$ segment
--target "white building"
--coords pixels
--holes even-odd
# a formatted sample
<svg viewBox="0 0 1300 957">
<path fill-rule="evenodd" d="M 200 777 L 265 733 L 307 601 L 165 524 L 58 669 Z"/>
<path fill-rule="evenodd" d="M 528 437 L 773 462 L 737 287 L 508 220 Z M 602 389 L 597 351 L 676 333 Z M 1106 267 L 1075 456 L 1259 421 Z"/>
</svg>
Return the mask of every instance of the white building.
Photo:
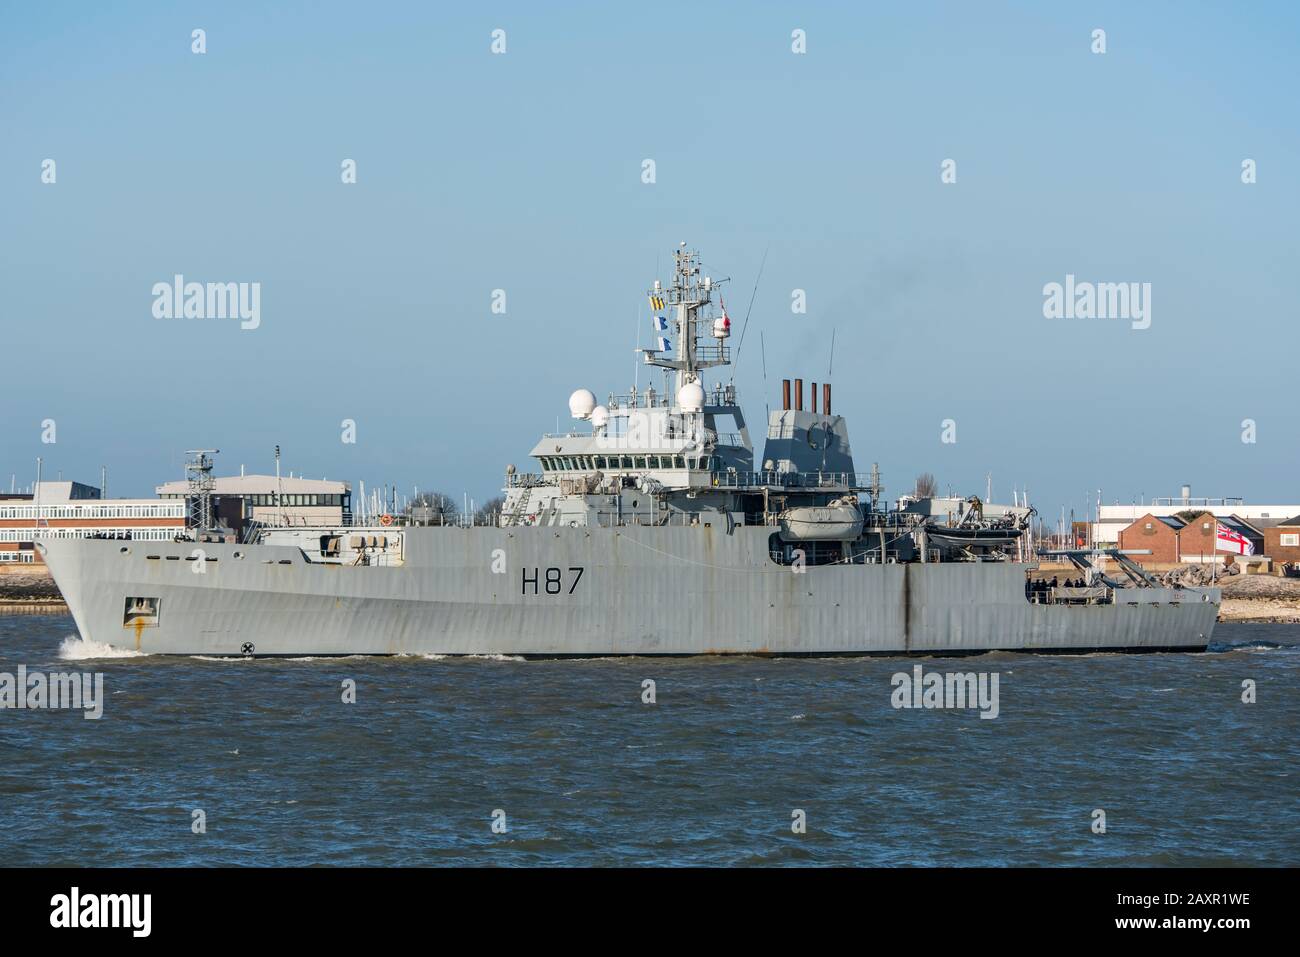
<svg viewBox="0 0 1300 957">
<path fill-rule="evenodd" d="M 351 523 L 351 499 L 350 486 L 344 482 L 269 475 L 241 475 L 214 478 L 214 511 L 218 519 L 237 530 L 250 521 L 270 526 L 335 526 Z M 157 494 L 164 499 L 185 499 L 191 494 L 188 481 L 180 480 L 157 486 Z"/>
<path fill-rule="evenodd" d="M 1243 499 L 1231 497 L 1221 498 L 1191 497 L 1190 486 L 1184 485 L 1180 497 L 1156 498 L 1144 504 L 1112 505 L 1100 505 L 1097 521 L 1091 525 L 1094 548 L 1117 547 L 1119 532 L 1147 513 L 1159 518 L 1171 516 L 1190 510 L 1209 512 L 1217 517 L 1237 516 L 1244 519 L 1285 519 L 1300 514 L 1300 504 L 1246 504 Z"/>
<path fill-rule="evenodd" d="M 186 506 L 184 502 L 160 501 L 156 499 L 103 499 L 98 488 L 70 481 L 38 482 L 31 494 L 0 496 L 0 563 L 39 563 L 39 554 L 33 549 L 33 540 L 40 538 L 95 537 L 131 540 L 169 541 L 186 530 Z"/>
</svg>

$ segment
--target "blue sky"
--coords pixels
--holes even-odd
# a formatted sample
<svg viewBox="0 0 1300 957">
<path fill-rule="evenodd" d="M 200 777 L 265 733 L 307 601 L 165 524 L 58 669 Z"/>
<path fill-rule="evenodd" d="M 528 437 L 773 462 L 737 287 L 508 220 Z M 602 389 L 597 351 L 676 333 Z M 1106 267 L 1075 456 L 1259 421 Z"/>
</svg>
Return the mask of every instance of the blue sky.
<svg viewBox="0 0 1300 957">
<path fill-rule="evenodd" d="M 219 471 L 271 471 L 276 443 L 295 473 L 490 497 L 507 463 L 523 466 L 540 432 L 553 430 L 573 388 L 624 391 L 635 375 L 633 340 L 651 341 L 642 293 L 681 239 L 700 249 L 711 273 L 733 277 L 727 304 L 738 327 L 764 252 L 768 255 L 736 379 L 754 425 L 786 375 L 824 381 L 834 332 L 836 409 L 847 416 L 860 469 L 878 460 L 892 496 L 925 470 L 962 493 L 1025 486 L 1048 516 L 1101 490 L 1106 501 L 1192 492 L 1282 503 L 1299 501 L 1300 415 L 1296 386 L 1300 14 L 1293 4 L 667 4 L 497 4 L 481 11 L 429 4 L 125 4 L 120 6 L 5 4 L 0 15 L 0 339 L 3 357 L 0 478 L 27 484 L 41 455 L 48 474 L 94 482 L 107 464 L 113 495 L 143 495 L 180 473 L 185 448 L 220 447 Z M 179 272 L 193 280 L 261 282 L 262 324 L 153 318 L 151 287 Z M 1044 319 L 1042 287 L 1071 273 L 1081 280 L 1152 283 L 1152 323 Z M 793 289 L 807 290 L 808 314 L 790 312 Z M 357 161 L 358 183 L 340 183 L 343 159 Z M 357 421 L 357 443 L 340 442 L 342 419 Z M 192 29 L 206 30 L 207 54 L 191 53 Z M 493 29 L 506 30 L 507 53 L 489 52 Z M 940 163 L 956 160 L 957 183 L 940 183 Z M 793 29 L 807 31 L 807 54 L 791 53 Z M 1258 163 L 1258 183 L 1241 183 L 1243 159 Z M 940 442 L 942 420 L 957 421 L 957 443 Z M 57 443 L 42 444 L 42 420 L 56 420 Z M 44 159 L 57 161 L 57 183 L 40 182 Z M 505 316 L 489 311 L 496 288 L 507 292 Z M 1095 28 L 1106 30 L 1106 54 L 1090 52 Z M 656 161 L 657 182 L 641 183 L 643 159 Z M 1256 421 L 1257 442 L 1241 442 L 1243 419 Z"/>
</svg>

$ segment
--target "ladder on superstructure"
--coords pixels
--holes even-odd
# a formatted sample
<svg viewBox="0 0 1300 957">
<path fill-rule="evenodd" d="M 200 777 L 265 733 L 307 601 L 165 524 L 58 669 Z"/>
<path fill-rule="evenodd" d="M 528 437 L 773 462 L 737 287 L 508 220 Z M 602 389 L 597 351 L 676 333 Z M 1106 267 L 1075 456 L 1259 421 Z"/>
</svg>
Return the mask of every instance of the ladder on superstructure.
<svg viewBox="0 0 1300 957">
<path fill-rule="evenodd" d="M 524 493 L 516 506 L 510 513 L 511 525 L 518 525 L 529 502 L 531 497 L 532 485 L 525 486 Z"/>
</svg>

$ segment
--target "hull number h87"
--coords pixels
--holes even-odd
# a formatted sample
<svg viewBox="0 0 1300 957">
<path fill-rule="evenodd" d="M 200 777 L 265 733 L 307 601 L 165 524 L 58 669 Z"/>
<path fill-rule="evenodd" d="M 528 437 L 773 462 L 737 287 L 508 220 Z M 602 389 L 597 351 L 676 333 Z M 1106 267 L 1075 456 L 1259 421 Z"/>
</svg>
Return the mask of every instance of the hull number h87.
<svg viewBox="0 0 1300 957">
<path fill-rule="evenodd" d="M 536 595 L 545 594 L 549 595 L 572 594 L 583 574 L 585 567 L 568 567 L 566 576 L 565 569 L 554 567 L 542 568 L 536 567 L 532 569 L 522 568 L 522 595 Z"/>
</svg>

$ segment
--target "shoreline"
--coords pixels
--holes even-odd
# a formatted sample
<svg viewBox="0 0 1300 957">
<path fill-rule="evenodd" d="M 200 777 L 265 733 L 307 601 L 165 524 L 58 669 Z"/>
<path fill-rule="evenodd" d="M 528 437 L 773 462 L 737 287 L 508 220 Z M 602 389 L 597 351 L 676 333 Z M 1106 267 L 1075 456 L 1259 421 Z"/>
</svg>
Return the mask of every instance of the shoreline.
<svg viewBox="0 0 1300 957">
<path fill-rule="evenodd" d="M 1300 604 L 1284 599 L 1236 598 L 1224 598 L 1220 610 L 1218 622 L 1289 624 L 1300 623 Z"/>
<path fill-rule="evenodd" d="M 7 615 L 66 615 L 70 614 L 67 604 L 60 599 L 35 599 L 17 600 L 0 598 L 0 616 Z"/>
</svg>

